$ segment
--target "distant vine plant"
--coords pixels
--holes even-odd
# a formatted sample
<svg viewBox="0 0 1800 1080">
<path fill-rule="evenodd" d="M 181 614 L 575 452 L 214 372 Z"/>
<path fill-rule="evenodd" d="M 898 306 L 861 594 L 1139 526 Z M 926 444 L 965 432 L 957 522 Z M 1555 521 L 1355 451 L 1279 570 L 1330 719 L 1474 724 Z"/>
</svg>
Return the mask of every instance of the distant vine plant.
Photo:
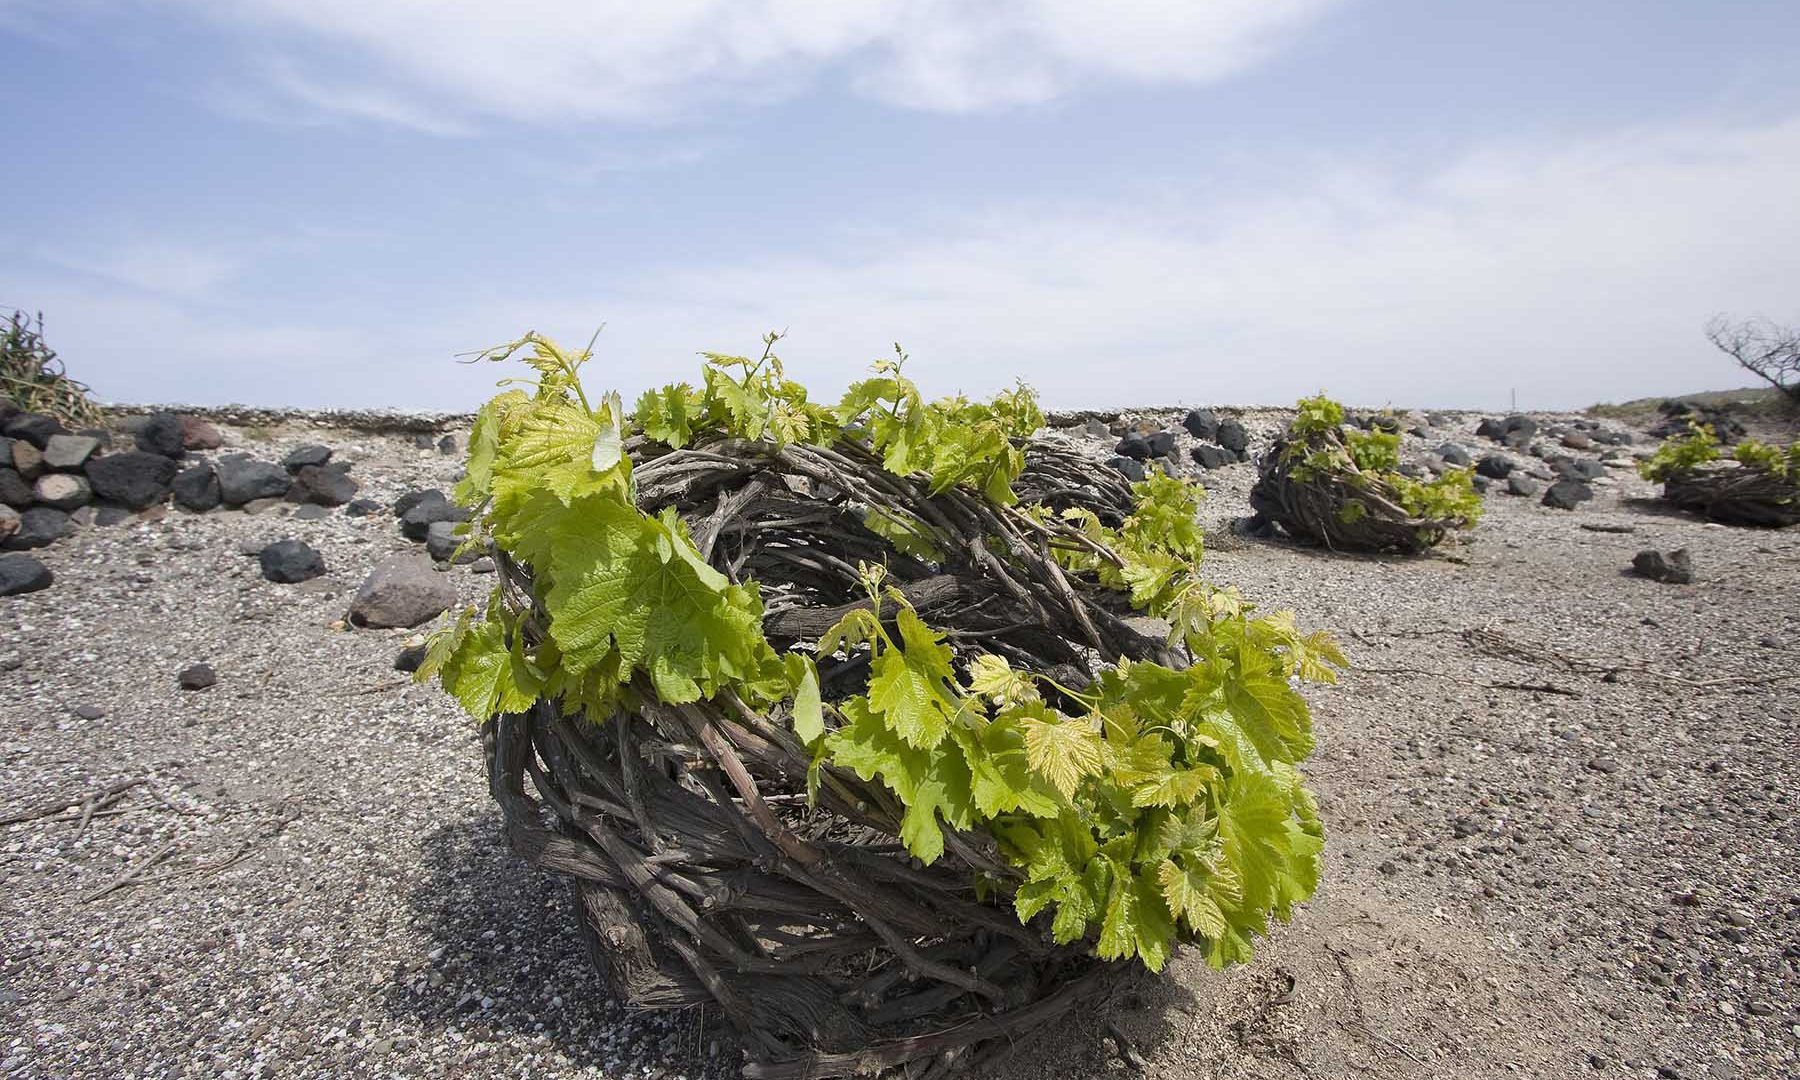
<svg viewBox="0 0 1800 1080">
<path fill-rule="evenodd" d="M 1012 486 L 1025 466 L 1024 441 L 1044 421 L 1033 394 L 1021 385 L 986 402 L 926 399 L 903 373 L 904 353 L 878 363 L 833 406 L 817 402 L 785 375 L 770 334 L 759 358 L 707 354 L 699 387 L 681 382 L 646 392 L 629 413 L 616 393 L 591 398 L 578 377 L 589 351 L 570 352 L 534 333 L 484 355 L 493 360 L 521 357 L 535 374 L 494 397 L 478 414 L 457 499 L 474 509 L 468 539 L 532 568 L 531 597 L 498 585 L 481 612 L 467 611 L 434 636 L 420 677 L 435 677 L 479 721 L 550 698 L 599 722 L 652 696 L 673 705 L 730 694 L 770 717 L 781 713 L 813 755 L 809 794 L 823 769 L 849 770 L 889 788 L 905 810 L 898 833 L 908 852 L 929 865 L 945 851 L 944 829 L 986 831 L 1023 881 L 979 880 L 982 895 L 1008 900 L 1022 923 L 1043 922 L 1059 944 L 1089 940 L 1098 956 L 1162 969 L 1177 942 L 1197 944 L 1216 966 L 1250 957 L 1250 938 L 1315 891 L 1324 829 L 1298 767 L 1315 746 L 1299 681 L 1332 683 L 1345 658 L 1325 633 L 1302 633 L 1290 612 L 1258 617 L 1240 594 L 1201 581 L 1195 486 L 1158 474 L 1135 486 L 1136 510 L 1115 529 L 1088 512 L 1019 505 Z M 679 449 L 734 443 L 854 445 L 879 456 L 887 472 L 977 494 L 1053 546 L 1058 561 L 1171 624 L 1170 645 L 1186 647 L 1186 668 L 1122 660 L 1079 691 L 1013 666 L 1005 657 L 947 643 L 871 563 L 860 568 L 867 599 L 824 634 L 816 649 L 778 653 L 762 634 L 763 603 L 756 581 L 734 582 L 704 559 L 675 511 L 637 505 L 631 450 L 646 440 Z M 815 657 L 866 655 L 867 690 L 825 701 Z M 914 558 L 939 559 L 929 524 L 876 518 L 869 525 Z"/>
</svg>

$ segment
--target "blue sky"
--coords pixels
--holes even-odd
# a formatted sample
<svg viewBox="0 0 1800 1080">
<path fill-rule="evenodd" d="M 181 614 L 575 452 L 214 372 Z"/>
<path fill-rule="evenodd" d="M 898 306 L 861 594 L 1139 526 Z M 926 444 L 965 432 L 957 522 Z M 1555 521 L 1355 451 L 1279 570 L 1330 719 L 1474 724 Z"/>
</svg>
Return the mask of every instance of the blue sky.
<svg viewBox="0 0 1800 1080">
<path fill-rule="evenodd" d="M 603 323 L 591 379 L 627 391 L 696 374 L 697 350 L 750 351 L 763 329 L 786 329 L 789 368 L 824 391 L 840 387 L 899 340 L 927 392 L 985 392 L 1024 377 L 1054 406 L 1279 402 L 1322 388 L 1362 405 L 1557 407 L 1746 383 L 1701 337 L 1700 326 L 1717 311 L 1800 319 L 1800 7 L 1789 1 L 1121 0 L 670 0 L 654 5 L 551 0 L 0 0 L 0 103 L 11 152 L 0 186 L 0 304 L 41 310 L 72 372 L 110 401 L 474 407 L 503 373 L 453 358 L 533 329 L 584 342 Z"/>
</svg>

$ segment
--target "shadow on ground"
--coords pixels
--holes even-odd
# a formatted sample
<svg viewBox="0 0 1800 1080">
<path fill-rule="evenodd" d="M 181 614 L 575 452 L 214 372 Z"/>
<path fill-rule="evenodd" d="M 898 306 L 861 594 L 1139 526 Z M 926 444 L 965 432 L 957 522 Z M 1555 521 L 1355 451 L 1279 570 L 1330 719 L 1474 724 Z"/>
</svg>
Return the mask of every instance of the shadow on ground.
<svg viewBox="0 0 1800 1080">
<path fill-rule="evenodd" d="M 565 881 L 526 865 L 508 851 L 498 810 L 439 828 L 424 840 L 425 876 L 408 896 L 417 921 L 428 937 L 428 958 L 389 983 L 384 1004 L 394 1015 L 409 1018 L 433 1037 L 455 1032 L 477 1043 L 508 1033 L 545 1041 L 573 1066 L 607 1068 L 625 1062 L 657 1061 L 673 1075 L 735 1076 L 740 1058 L 735 1034 L 708 1011 L 632 1012 L 614 1005 L 589 958 Z M 1052 1044 L 1059 1065 L 1074 1055 L 1091 1064 L 1095 1073 L 1126 1067 L 1133 1058 L 1153 1056 L 1175 1032 L 1162 1018 L 1188 1005 L 1191 996 L 1184 987 L 1147 977 L 1130 982 L 1104 1006 L 1058 1020 L 1054 1032 L 1033 1033 L 976 1075 L 1026 1066 Z"/>
<path fill-rule="evenodd" d="M 589 960 L 566 881 L 527 865 L 509 851 L 497 808 L 466 821 L 442 826 L 423 840 L 425 876 L 408 896 L 417 922 L 427 934 L 429 951 L 414 968 L 389 983 L 385 1004 L 395 1015 L 409 1017 L 433 1036 L 456 1031 L 474 1042 L 488 1041 L 508 1032 L 538 1041 L 576 1067 L 616 1068 L 627 1062 L 656 1061 L 680 1076 L 732 1075 L 722 1064 L 736 1059 L 735 1041 L 729 1032 L 695 1012 L 644 1013 L 627 1011 L 610 1002 L 604 982 Z"/>
</svg>

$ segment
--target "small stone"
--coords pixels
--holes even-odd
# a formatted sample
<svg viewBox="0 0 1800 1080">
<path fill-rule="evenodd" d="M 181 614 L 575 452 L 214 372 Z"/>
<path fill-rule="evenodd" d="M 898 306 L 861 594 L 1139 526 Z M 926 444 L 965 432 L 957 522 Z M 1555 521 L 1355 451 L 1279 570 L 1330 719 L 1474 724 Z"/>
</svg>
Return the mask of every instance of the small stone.
<svg viewBox="0 0 1800 1080">
<path fill-rule="evenodd" d="M 12 596 L 41 590 L 49 587 L 53 581 L 53 575 L 41 561 L 29 555 L 10 553 L 0 555 L 0 596 Z"/>
<path fill-rule="evenodd" d="M 67 434 L 58 434 L 50 437 L 43 452 L 43 462 L 50 469 L 62 471 L 78 471 L 99 447 L 98 439 L 90 436 Z"/>
<path fill-rule="evenodd" d="M 1621 766 L 1615 759 L 1608 757 L 1597 757 L 1589 761 L 1588 766 L 1591 770 L 1605 774 L 1612 774 L 1617 772 Z"/>
<path fill-rule="evenodd" d="M 184 668 L 178 675 L 178 684 L 183 690 L 194 691 L 208 688 L 216 684 L 217 678 L 215 671 L 208 663 L 197 663 Z"/>
<path fill-rule="evenodd" d="M 86 478 L 80 475 L 64 473 L 47 473 L 39 477 L 34 489 L 34 494 L 38 503 L 67 512 L 85 505 L 92 500 L 92 490 Z"/>
<path fill-rule="evenodd" d="M 326 571 L 321 554 L 317 550 L 299 540 L 285 539 L 269 545 L 260 552 L 259 559 L 262 575 L 267 580 L 278 583 L 295 584 L 320 576 Z"/>
<path fill-rule="evenodd" d="M 11 449 L 11 466 L 27 481 L 35 480 L 45 469 L 42 450 L 30 442 L 23 440 L 14 440 Z"/>
<path fill-rule="evenodd" d="M 1574 510 L 1580 503 L 1593 499 L 1593 490 L 1587 485 L 1574 479 L 1562 479 L 1551 485 L 1545 492 L 1542 501 L 1542 505 L 1563 510 Z"/>
<path fill-rule="evenodd" d="M 1724 920 L 1732 926 L 1743 928 L 1751 927 L 1754 921 L 1751 916 L 1741 910 L 1729 910 L 1724 913 Z"/>
<path fill-rule="evenodd" d="M 292 472 L 307 466 L 320 466 L 325 464 L 331 459 L 333 452 L 331 448 L 322 444 L 307 444 L 299 447 L 289 453 L 282 462 L 283 467 Z"/>
<path fill-rule="evenodd" d="M 1241 455 L 1248 452 L 1249 435 L 1242 422 L 1234 418 L 1227 418 L 1218 423 L 1217 442 L 1226 449 Z"/>
<path fill-rule="evenodd" d="M 438 452 L 445 455 L 455 455 L 459 449 L 458 443 L 454 434 L 446 434 L 435 444 Z"/>
<path fill-rule="evenodd" d="M 1761 647 L 1773 649 L 1781 649 L 1785 647 L 1785 641 L 1780 637 L 1773 635 L 1763 635 L 1758 639 L 1758 643 Z"/>
<path fill-rule="evenodd" d="M 397 654 L 393 664 L 394 670 L 407 673 L 416 672 L 423 662 L 428 648 L 423 643 L 405 647 Z"/>
<path fill-rule="evenodd" d="M 370 516 L 382 510 L 382 505 L 375 500 L 363 498 L 353 500 L 344 506 L 344 515 L 351 517 L 365 517 Z"/>
<path fill-rule="evenodd" d="M 1670 584 L 1691 584 L 1695 578 L 1690 553 L 1684 548 L 1666 554 L 1653 550 L 1642 550 L 1633 557 L 1632 567 L 1636 574 L 1654 581 Z"/>
<path fill-rule="evenodd" d="M 221 484 L 212 465 L 197 465 L 181 471 L 172 480 L 171 489 L 175 505 L 193 512 L 205 512 L 216 508 L 222 500 Z"/>
<path fill-rule="evenodd" d="M 340 468 L 308 464 L 295 469 L 294 482 L 284 496 L 290 501 L 316 504 L 322 506 L 338 506 L 349 502 L 358 490 L 358 483 Z"/>
<path fill-rule="evenodd" d="M 93 721 L 101 719 L 105 716 L 105 711 L 99 707 L 89 704 L 77 705 L 72 711 L 74 715 L 80 719 L 87 721 Z"/>
<path fill-rule="evenodd" d="M 1140 434 L 1132 433 L 1125 436 L 1118 442 L 1114 449 L 1115 454 L 1141 462 L 1147 460 L 1154 455 L 1149 440 Z"/>
<path fill-rule="evenodd" d="M 16 470 L 10 467 L 0 467 L 0 505 L 22 508 L 29 506 L 34 500 L 32 485 Z"/>
<path fill-rule="evenodd" d="M 1436 451 L 1437 456 L 1447 464 L 1456 467 L 1467 467 L 1472 463 L 1472 459 L 1466 450 L 1457 444 L 1447 442 L 1438 447 Z"/>
<path fill-rule="evenodd" d="M 0 504 L 0 545 L 17 533 L 22 523 L 20 512 L 8 505 Z"/>
<path fill-rule="evenodd" d="M 1207 470 L 1212 470 L 1238 463 L 1238 454 L 1221 447 L 1205 443 L 1201 443 L 1190 448 L 1190 458 L 1198 465 Z"/>
<path fill-rule="evenodd" d="M 1515 467 L 1511 459 L 1499 454 L 1485 454 L 1476 462 L 1475 470 L 1478 475 L 1496 480 L 1508 479 Z"/>
<path fill-rule="evenodd" d="M 428 527 L 426 541 L 427 552 L 433 560 L 449 561 L 465 539 L 456 533 L 457 523 L 446 521 L 434 522 Z M 464 564 L 479 556 L 479 551 L 472 550 L 464 554 L 458 561 Z"/>
<path fill-rule="evenodd" d="M 431 525 L 440 522 L 461 522 L 470 516 L 468 509 L 453 505 L 443 494 L 435 489 L 427 492 L 400 515 L 401 533 L 411 540 L 422 542 L 426 540 Z"/>
<path fill-rule="evenodd" d="M 42 449 L 53 435 L 66 432 L 66 428 L 53 417 L 37 413 L 21 412 L 7 420 L 0 428 L 0 433 L 7 437 L 28 443 L 37 449 Z"/>
<path fill-rule="evenodd" d="M 217 428 L 210 423 L 192 416 L 183 415 L 179 419 L 182 435 L 182 442 L 185 449 L 192 451 L 202 451 L 218 449 L 223 445 L 223 438 Z"/>
<path fill-rule="evenodd" d="M 1121 455 L 1110 458 L 1106 464 L 1132 481 L 1143 481 L 1147 476 L 1143 463 L 1138 460 Z"/>
<path fill-rule="evenodd" d="M 254 460 L 242 454 L 231 454 L 219 459 L 216 469 L 221 488 L 221 500 L 224 505 L 234 507 L 244 506 L 257 500 L 283 497 L 291 484 L 291 478 L 285 469 L 275 463 Z"/>
<path fill-rule="evenodd" d="M 252 500 L 244 504 L 241 508 L 245 514 L 254 516 L 266 513 L 284 505 L 284 499 L 272 497 L 265 497 Z"/>
<path fill-rule="evenodd" d="M 38 506 L 29 508 L 20 513 L 17 529 L 5 541 L 3 546 L 10 550 L 23 551 L 47 546 L 71 534 L 73 527 L 68 513 L 51 507 Z"/>
<path fill-rule="evenodd" d="M 1182 421 L 1183 428 L 1197 440 L 1216 441 L 1220 422 L 1211 411 L 1206 409 L 1195 409 L 1190 411 Z"/>
<path fill-rule="evenodd" d="M 330 509 L 326 506 L 315 504 L 306 504 L 298 507 L 292 515 L 295 520 L 310 521 L 322 520 L 330 516 Z"/>
<path fill-rule="evenodd" d="M 1174 454 L 1176 447 L 1176 437 L 1173 432 L 1159 431 L 1149 434 L 1146 438 L 1150 448 L 1152 456 L 1158 458 L 1167 458 Z"/>
<path fill-rule="evenodd" d="M 476 558 L 467 565 L 471 573 L 480 574 L 494 573 L 497 568 L 495 562 L 491 557 L 484 555 Z"/>
<path fill-rule="evenodd" d="M 447 578 L 434 572 L 428 559 L 403 554 L 388 558 L 374 568 L 359 588 L 349 608 L 348 618 L 351 624 L 360 627 L 413 627 L 436 617 L 456 602 L 456 590 Z"/>
<path fill-rule="evenodd" d="M 167 456 L 139 450 L 93 458 L 85 464 L 85 473 L 95 494 L 102 500 L 136 510 L 140 510 L 161 502 L 169 496 L 171 482 L 179 470 L 178 465 Z"/>
<path fill-rule="evenodd" d="M 1541 489 L 1539 483 L 1528 477 L 1515 472 L 1507 478 L 1507 493 L 1514 496 L 1529 497 L 1534 497 L 1538 495 Z"/>
<path fill-rule="evenodd" d="M 180 417 L 172 413 L 164 412 L 150 415 L 135 433 L 136 445 L 140 451 L 174 459 L 183 457 L 186 449 L 183 429 Z"/>
</svg>

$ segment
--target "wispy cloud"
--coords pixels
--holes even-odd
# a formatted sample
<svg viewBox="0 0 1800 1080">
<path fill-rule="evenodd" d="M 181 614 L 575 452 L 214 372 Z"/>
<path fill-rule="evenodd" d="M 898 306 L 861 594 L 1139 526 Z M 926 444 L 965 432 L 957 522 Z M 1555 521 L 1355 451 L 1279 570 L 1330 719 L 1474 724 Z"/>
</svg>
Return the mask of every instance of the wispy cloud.
<svg viewBox="0 0 1800 1080">
<path fill-rule="evenodd" d="M 539 122 L 668 120 L 708 106 L 737 106 L 789 96 L 822 79 L 843 78 L 855 91 L 907 109 L 974 111 L 1050 101 L 1084 85 L 1107 81 L 1184 84 L 1212 82 L 1257 63 L 1341 0 L 1215 0 L 1187 5 L 1148 0 L 1009 0 L 975 5 L 948 0 L 683 0 L 650 4 L 616 0 L 292 0 L 151 0 L 165 9 L 188 12 L 241 35 L 254 52 L 281 57 L 263 78 L 299 105 L 430 131 L 457 130 L 486 118 Z"/>
<path fill-rule="evenodd" d="M 1130 196 L 849 226 L 790 252 L 712 257 L 708 264 L 639 269 L 591 292 L 572 293 L 564 267 L 516 265 L 507 276 L 394 313 L 348 302 L 335 308 L 329 334 L 310 325 L 308 311 L 268 301 L 234 311 L 228 270 L 148 244 L 104 263 L 104 276 L 47 281 L 27 268 L 0 268 L 0 297 L 47 308 L 70 366 L 113 398 L 249 398 L 264 403 L 471 406 L 498 373 L 453 365 L 449 357 L 535 328 L 581 341 L 605 321 L 597 377 L 628 392 L 691 374 L 696 349 L 748 349 L 764 329 L 791 328 L 783 353 L 796 373 L 823 390 L 842 386 L 898 339 L 913 353 L 915 377 L 931 392 L 985 392 L 1023 376 L 1056 405 L 1282 401 L 1323 387 L 1360 404 L 1501 407 L 1516 388 L 1521 405 L 1547 407 L 1731 385 L 1738 373 L 1709 349 L 1698 329 L 1717 310 L 1800 318 L 1792 286 L 1800 277 L 1800 203 L 1792 198 L 1792 177 L 1800 172 L 1800 117 L 1759 128 L 1693 122 L 1554 141 L 1488 143 L 1424 173 L 1402 172 L 1376 158 L 1264 165 L 1287 182 L 1246 188 L 1234 198 L 1167 196 L 1152 206 Z M 207 298 L 113 288 L 111 281 L 144 285 L 183 277 Z M 179 352 L 146 358 L 145 340 L 179 342 Z"/>
<path fill-rule="evenodd" d="M 1716 310 L 1746 310 L 1800 318 L 1791 283 L 1800 279 L 1800 204 L 1790 194 L 1800 163 L 1800 119 L 1756 129 L 1691 123 L 1575 140 L 1488 145 L 1416 177 L 1369 162 L 1315 160 L 1310 179 L 1277 192 L 1204 205 L 1066 204 L 859 230 L 830 253 L 761 258 L 646 277 L 625 294 L 565 306 L 558 325 L 572 335 L 603 316 L 609 319 L 609 363 L 625 380 L 653 381 L 668 356 L 749 341 L 766 327 L 792 327 L 787 355 L 814 381 L 840 384 L 897 337 L 911 349 L 921 382 L 935 389 L 989 390 L 1021 375 L 1059 404 L 1282 401 L 1324 387 L 1366 404 L 1501 406 L 1515 389 L 1522 404 L 1557 406 L 1730 384 L 1738 374 L 1707 347 L 1698 328 Z"/>
</svg>

